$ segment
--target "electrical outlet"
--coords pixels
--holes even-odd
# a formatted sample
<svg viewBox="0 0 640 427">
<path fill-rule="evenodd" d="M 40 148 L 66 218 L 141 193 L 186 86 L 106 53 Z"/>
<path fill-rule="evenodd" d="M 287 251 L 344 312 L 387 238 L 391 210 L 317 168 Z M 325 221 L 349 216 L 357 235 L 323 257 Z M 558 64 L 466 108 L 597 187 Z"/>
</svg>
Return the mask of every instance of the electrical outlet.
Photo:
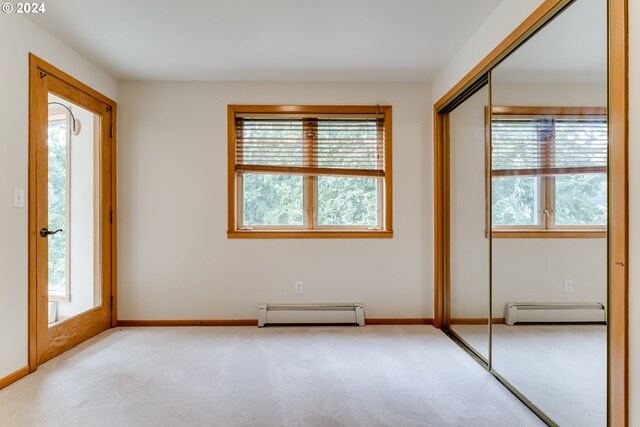
<svg viewBox="0 0 640 427">
<path fill-rule="evenodd" d="M 573 292 L 573 281 L 568 279 L 564 281 L 564 291 L 565 293 L 569 293 Z"/>
<path fill-rule="evenodd" d="M 303 281 L 295 281 L 294 288 L 296 294 L 302 294 L 304 290 L 303 283 Z"/>
</svg>

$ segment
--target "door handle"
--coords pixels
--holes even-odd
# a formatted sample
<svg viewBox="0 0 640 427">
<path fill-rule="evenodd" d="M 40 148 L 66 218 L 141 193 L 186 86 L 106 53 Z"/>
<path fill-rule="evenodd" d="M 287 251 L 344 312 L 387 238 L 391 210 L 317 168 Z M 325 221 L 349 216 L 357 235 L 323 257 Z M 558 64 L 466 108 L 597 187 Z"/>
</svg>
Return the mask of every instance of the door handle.
<svg viewBox="0 0 640 427">
<path fill-rule="evenodd" d="M 53 235 L 63 231 L 64 230 L 60 229 L 54 231 L 50 231 L 46 228 L 41 228 L 39 233 L 41 237 L 46 238 L 50 235 Z"/>
</svg>

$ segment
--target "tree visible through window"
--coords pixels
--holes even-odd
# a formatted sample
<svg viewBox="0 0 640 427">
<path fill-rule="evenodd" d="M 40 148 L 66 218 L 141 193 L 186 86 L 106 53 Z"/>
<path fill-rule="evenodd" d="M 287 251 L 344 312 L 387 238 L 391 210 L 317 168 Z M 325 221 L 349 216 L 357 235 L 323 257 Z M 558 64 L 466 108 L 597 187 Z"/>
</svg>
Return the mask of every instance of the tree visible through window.
<svg viewBox="0 0 640 427">
<path fill-rule="evenodd" d="M 68 230 L 68 182 L 69 134 L 68 118 L 66 114 L 62 113 L 49 116 L 48 129 L 48 219 L 49 228 L 53 230 L 59 229 Z M 66 232 L 53 235 L 48 237 L 48 261 L 49 265 L 48 284 L 50 293 L 60 296 L 68 296 L 69 285 L 68 281 L 69 275 L 69 264 Z"/>
</svg>

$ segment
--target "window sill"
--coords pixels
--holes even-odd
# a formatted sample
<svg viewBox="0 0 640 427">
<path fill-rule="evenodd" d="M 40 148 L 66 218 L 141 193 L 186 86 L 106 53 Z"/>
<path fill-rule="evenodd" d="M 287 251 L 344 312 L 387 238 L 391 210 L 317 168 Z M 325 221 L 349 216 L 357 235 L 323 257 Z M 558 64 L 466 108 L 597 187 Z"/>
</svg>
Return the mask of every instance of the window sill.
<svg viewBox="0 0 640 427">
<path fill-rule="evenodd" d="M 317 230 L 302 231 L 298 230 L 293 231 L 279 230 L 238 230 L 226 232 L 229 239 L 244 238 L 331 238 L 393 238 L 393 231 L 389 231 L 369 230 L 365 231 L 361 230 L 350 231 L 332 230 L 323 231 Z"/>
<path fill-rule="evenodd" d="M 71 298 L 70 295 L 59 294 L 55 293 L 49 293 L 48 296 L 48 300 L 58 302 L 69 303 Z"/>
<path fill-rule="evenodd" d="M 495 230 L 491 232 L 493 238 L 607 238 L 607 231 L 603 230 L 507 230 L 501 230 L 497 231 Z"/>
</svg>

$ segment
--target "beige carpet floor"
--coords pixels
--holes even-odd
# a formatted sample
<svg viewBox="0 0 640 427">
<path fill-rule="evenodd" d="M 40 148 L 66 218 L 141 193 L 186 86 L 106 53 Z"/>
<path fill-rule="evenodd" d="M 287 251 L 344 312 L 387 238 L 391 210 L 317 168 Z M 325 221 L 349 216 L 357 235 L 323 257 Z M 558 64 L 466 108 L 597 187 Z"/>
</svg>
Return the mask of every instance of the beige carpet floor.
<svg viewBox="0 0 640 427">
<path fill-rule="evenodd" d="M 606 426 L 607 367 L 607 331 L 605 325 L 510 325 L 493 325 L 493 369 L 520 391 L 533 403 L 562 427 L 599 427 Z M 452 329 L 469 344 L 479 349 L 488 349 L 487 326 L 477 325 L 453 325 Z"/>
<path fill-rule="evenodd" d="M 40 367 L 37 372 L 0 391 L 0 426 L 420 426 L 542 426 L 542 422 L 504 388 L 472 358 L 441 332 L 429 326 L 368 326 L 359 327 L 270 327 L 118 328 L 106 332 Z"/>
</svg>

